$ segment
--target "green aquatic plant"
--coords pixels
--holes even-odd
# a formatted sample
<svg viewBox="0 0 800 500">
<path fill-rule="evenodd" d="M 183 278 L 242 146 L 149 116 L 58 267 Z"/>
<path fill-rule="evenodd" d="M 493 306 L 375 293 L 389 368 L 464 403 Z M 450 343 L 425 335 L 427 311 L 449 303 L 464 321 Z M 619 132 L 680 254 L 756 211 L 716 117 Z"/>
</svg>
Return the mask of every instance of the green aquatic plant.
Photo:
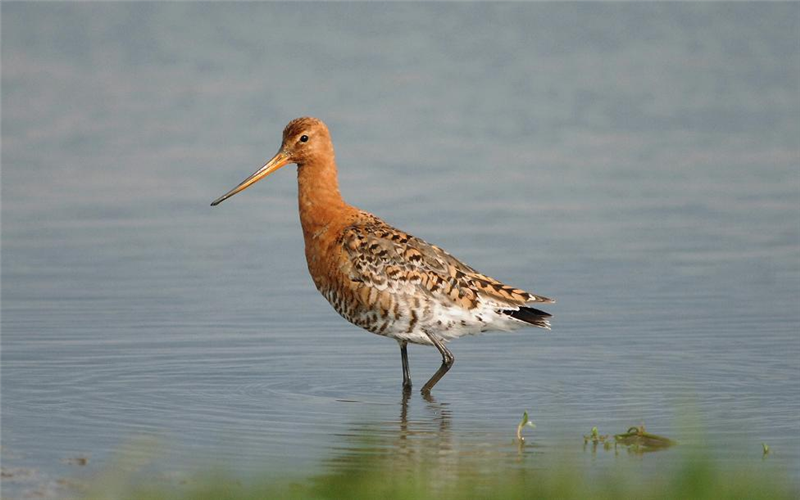
<svg viewBox="0 0 800 500">
<path fill-rule="evenodd" d="M 608 435 L 601 435 L 598 429 L 595 425 L 591 430 L 590 435 L 583 435 L 584 441 L 584 449 L 591 441 L 593 452 L 601 444 L 605 450 L 611 449 L 611 442 Z"/>
<path fill-rule="evenodd" d="M 529 420 L 528 412 L 526 410 L 523 415 L 522 419 L 517 428 L 516 436 L 519 441 L 523 441 L 526 439 L 522 435 L 522 431 L 524 427 L 536 428 L 536 426 L 533 422 Z"/>
<path fill-rule="evenodd" d="M 768 444 L 764 443 L 762 443 L 763 456 L 766 457 L 770 452 L 770 448 Z"/>
<path fill-rule="evenodd" d="M 584 435 L 584 444 L 591 442 L 595 444 L 602 444 L 607 442 L 609 435 L 600 435 L 599 432 L 598 427 L 594 426 L 591 430 L 590 435 Z"/>
</svg>

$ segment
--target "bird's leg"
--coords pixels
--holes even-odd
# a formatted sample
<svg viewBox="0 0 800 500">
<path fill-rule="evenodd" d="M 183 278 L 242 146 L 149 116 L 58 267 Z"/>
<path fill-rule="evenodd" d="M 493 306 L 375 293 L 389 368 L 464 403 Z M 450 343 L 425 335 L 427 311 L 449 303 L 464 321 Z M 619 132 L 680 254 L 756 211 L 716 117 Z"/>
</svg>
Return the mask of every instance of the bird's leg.
<svg viewBox="0 0 800 500">
<path fill-rule="evenodd" d="M 402 361 L 403 379 L 403 388 L 404 392 L 408 392 L 411 390 L 412 384 L 410 376 L 409 365 L 407 351 L 407 341 L 400 341 L 401 357 Z"/>
<path fill-rule="evenodd" d="M 426 382 L 421 391 L 423 395 L 428 395 L 437 382 L 447 373 L 454 363 L 455 359 L 453 355 L 446 347 L 442 341 L 434 334 L 426 332 L 425 333 L 442 355 L 442 364 L 435 374 Z"/>
</svg>

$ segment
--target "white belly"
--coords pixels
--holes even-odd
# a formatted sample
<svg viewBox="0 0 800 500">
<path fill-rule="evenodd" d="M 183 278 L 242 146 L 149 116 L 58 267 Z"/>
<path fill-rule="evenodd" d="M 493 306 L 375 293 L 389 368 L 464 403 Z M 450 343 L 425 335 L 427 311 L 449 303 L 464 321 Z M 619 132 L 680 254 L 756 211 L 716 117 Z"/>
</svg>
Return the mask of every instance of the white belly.
<svg viewBox="0 0 800 500">
<path fill-rule="evenodd" d="M 458 307 L 451 303 L 444 303 L 429 297 L 425 300 L 404 296 L 395 296 L 398 306 L 394 312 L 383 314 L 378 310 L 364 310 L 356 311 L 340 310 L 342 304 L 329 299 L 333 307 L 346 319 L 352 323 L 376 334 L 416 344 L 432 345 L 427 333 L 434 334 L 445 342 L 462 336 L 478 334 L 487 331 L 496 330 L 509 331 L 520 328 L 526 324 L 496 311 L 497 305 L 482 304 L 471 310 Z"/>
</svg>

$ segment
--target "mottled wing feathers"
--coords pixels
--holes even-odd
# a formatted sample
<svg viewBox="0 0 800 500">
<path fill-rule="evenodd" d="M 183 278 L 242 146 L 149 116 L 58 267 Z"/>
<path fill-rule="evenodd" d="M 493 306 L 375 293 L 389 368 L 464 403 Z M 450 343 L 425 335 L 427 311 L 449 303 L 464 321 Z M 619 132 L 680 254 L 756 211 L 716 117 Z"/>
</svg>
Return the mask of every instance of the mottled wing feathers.
<svg viewBox="0 0 800 500">
<path fill-rule="evenodd" d="M 341 243 L 347 257 L 343 263 L 351 280 L 368 284 L 381 290 L 388 288 L 397 293 L 405 292 L 430 294 L 440 299 L 447 297 L 454 303 L 466 309 L 474 309 L 480 300 L 494 304 L 499 308 L 508 307 L 516 309 L 528 303 L 536 302 L 549 303 L 554 301 L 504 284 L 494 279 L 479 273 L 438 247 L 396 229 L 370 214 L 362 213 L 366 220 L 360 220 L 345 228 L 342 234 Z"/>
<path fill-rule="evenodd" d="M 470 277 L 470 282 L 484 294 L 497 299 L 507 301 L 514 304 L 521 305 L 535 302 L 546 303 L 553 303 L 555 300 L 542 296 L 533 294 L 517 288 L 506 285 L 490 277 L 477 273 Z"/>
</svg>

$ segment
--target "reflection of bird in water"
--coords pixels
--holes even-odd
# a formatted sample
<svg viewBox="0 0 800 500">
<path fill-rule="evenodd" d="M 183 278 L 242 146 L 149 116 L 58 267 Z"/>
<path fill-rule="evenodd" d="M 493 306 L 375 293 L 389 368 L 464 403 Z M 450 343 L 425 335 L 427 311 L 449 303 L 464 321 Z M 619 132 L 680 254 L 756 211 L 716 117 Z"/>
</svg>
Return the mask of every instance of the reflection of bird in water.
<svg viewBox="0 0 800 500">
<path fill-rule="evenodd" d="M 426 495 L 416 495 L 414 491 L 399 497 L 410 498 L 435 495 L 439 488 L 447 488 L 466 480 L 486 479 L 485 474 L 496 466 L 501 468 L 518 462 L 531 453 L 517 447 L 513 441 L 513 428 L 501 434 L 489 432 L 483 424 L 471 425 L 472 416 L 462 414 L 456 419 L 453 406 L 445 402 L 438 402 L 430 395 L 424 397 L 424 401 L 410 398 L 410 391 L 404 391 L 399 404 L 399 417 L 382 411 L 377 418 L 364 417 L 365 414 L 375 415 L 374 410 L 359 412 L 360 418 L 344 431 L 336 434 L 340 439 L 333 448 L 333 452 L 324 461 L 324 474 L 319 478 L 324 485 L 338 484 L 336 491 L 344 491 L 348 484 L 373 478 L 378 483 L 375 498 L 381 498 L 377 491 L 424 483 Z M 483 496 L 491 499 L 491 491 L 487 491 Z"/>
<path fill-rule="evenodd" d="M 459 450 L 457 438 L 451 429 L 452 413 L 447 403 L 439 403 L 430 395 L 425 396 L 425 404 L 416 411 L 411 412 L 410 391 L 403 391 L 399 406 L 399 417 L 383 414 L 380 418 L 372 420 L 360 419 L 351 425 L 347 431 L 339 434 L 344 440 L 335 447 L 336 453 L 326 459 L 326 469 L 329 474 L 337 475 L 360 474 L 367 470 L 391 471 L 393 477 L 416 477 L 421 468 L 431 472 L 435 470 L 440 479 L 445 480 L 450 471 L 455 471 L 460 460 L 464 459 L 464 450 Z"/>
<path fill-rule="evenodd" d="M 345 203 L 339 191 L 334 151 L 328 127 L 316 118 L 300 118 L 290 122 L 284 130 L 282 144 L 277 154 L 260 169 L 229 192 L 213 202 L 213 207 L 285 165 L 293 163 L 298 165 L 298 189 L 300 217 L 305 241 L 305 252 L 309 270 L 317 288 L 345 319 L 371 332 L 395 339 L 400 344 L 405 390 L 411 387 L 406 344 L 411 343 L 436 346 L 442 356 L 442 365 L 421 389 L 427 394 L 452 366 L 454 357 L 444 344 L 458 337 L 493 330 L 513 330 L 526 325 L 549 329 L 549 314 L 529 305 L 535 303 L 553 303 L 551 299 L 506 285 L 467 266 L 440 248 L 392 227 L 375 216 Z"/>
</svg>

